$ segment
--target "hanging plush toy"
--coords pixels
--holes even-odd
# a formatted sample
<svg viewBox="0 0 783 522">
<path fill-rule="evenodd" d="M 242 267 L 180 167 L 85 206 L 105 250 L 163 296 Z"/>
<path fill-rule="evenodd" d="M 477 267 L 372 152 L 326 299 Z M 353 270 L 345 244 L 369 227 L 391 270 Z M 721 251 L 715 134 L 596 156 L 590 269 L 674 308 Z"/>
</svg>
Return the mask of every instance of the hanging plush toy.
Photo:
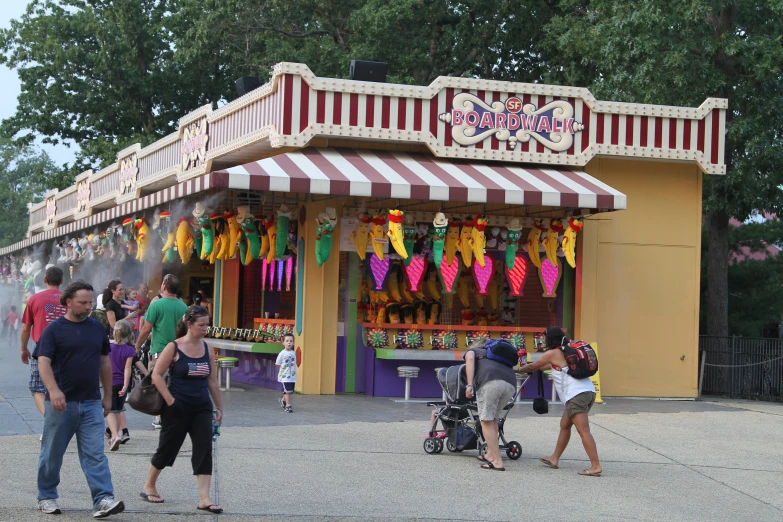
<svg viewBox="0 0 783 522">
<path fill-rule="evenodd" d="M 254 216 L 249 213 L 249 206 L 239 206 L 237 209 L 237 214 L 236 218 L 244 236 L 245 251 L 241 258 L 242 264 L 247 265 L 260 256 L 260 242 L 255 222 Z M 242 249 L 242 242 L 240 242 L 240 254 Z"/>
<path fill-rule="evenodd" d="M 223 213 L 225 219 L 228 225 L 229 239 L 227 259 L 233 258 L 236 252 L 241 233 L 241 228 L 237 221 L 236 216 L 232 209 Z"/>
<path fill-rule="evenodd" d="M 434 230 L 433 235 L 433 258 L 437 267 L 440 267 L 443 257 L 448 224 L 448 220 L 443 213 L 439 212 L 435 216 L 433 223 Z"/>
<path fill-rule="evenodd" d="M 198 254 L 200 259 L 203 260 L 207 259 L 211 254 L 214 247 L 214 233 L 211 221 L 202 202 L 197 202 L 192 214 L 198 225 L 202 239 L 200 252 Z"/>
<path fill-rule="evenodd" d="M 562 222 L 559 218 L 551 220 L 549 229 L 544 240 L 544 245 L 547 258 L 553 266 L 557 264 L 557 251 L 559 243 L 559 235 L 564 229 Z"/>
<path fill-rule="evenodd" d="M 136 259 L 141 262 L 143 262 L 145 258 L 146 252 L 150 239 L 150 231 L 148 226 L 143 218 L 139 218 L 134 221 L 134 225 L 137 230 L 137 250 Z"/>
<path fill-rule="evenodd" d="M 228 259 L 229 248 L 230 244 L 230 233 L 227 222 L 222 212 L 215 212 L 209 215 L 215 234 L 215 245 L 213 249 L 213 258 L 211 255 L 211 259 L 218 260 L 223 260 Z M 215 264 L 213 260 L 211 264 Z"/>
<path fill-rule="evenodd" d="M 316 220 L 321 230 L 320 234 L 316 234 L 316 254 L 317 266 L 321 266 L 327 261 L 330 256 L 333 240 L 333 232 L 335 227 L 336 217 L 333 222 L 327 208 L 327 212 L 321 212 Z"/>
<path fill-rule="evenodd" d="M 547 230 L 540 220 L 535 220 L 534 225 L 530 232 L 526 243 L 527 251 L 532 263 L 537 267 L 541 267 L 540 253 L 539 255 L 541 233 Z M 513 269 L 513 265 L 509 263 L 509 269 Z"/>
<path fill-rule="evenodd" d="M 154 220 L 153 224 L 153 228 L 157 230 L 163 244 L 161 251 L 163 254 L 162 262 L 170 262 L 174 260 L 175 256 L 174 247 L 176 240 L 176 234 L 171 225 L 171 215 L 169 211 L 163 211 L 158 214 Z"/>
<path fill-rule="evenodd" d="M 505 253 L 506 265 L 511 269 L 513 269 L 516 258 L 516 254 L 521 233 L 522 228 L 519 219 L 513 218 L 507 226 L 507 237 L 505 247 Z M 531 241 L 529 236 L 528 243 Z M 535 226 L 533 230 L 536 230 Z"/>
<path fill-rule="evenodd" d="M 403 239 L 403 244 L 408 256 L 404 261 L 404 262 L 407 267 L 410 263 L 414 252 L 414 248 L 416 240 L 416 227 L 412 215 L 409 213 L 404 216 Z"/>
<path fill-rule="evenodd" d="M 178 222 L 176 234 L 176 244 L 178 253 L 181 260 L 182 264 L 186 264 L 190 261 L 194 248 L 194 239 L 192 234 L 192 230 L 189 219 L 185 217 L 181 217 Z"/>
<path fill-rule="evenodd" d="M 576 217 L 571 217 L 568 222 L 568 226 L 563 235 L 562 246 L 567 262 L 572 268 L 576 268 L 575 256 L 576 238 L 577 233 L 581 231 L 584 225 L 582 218 Z"/>
<path fill-rule="evenodd" d="M 485 231 L 488 223 L 486 219 L 478 215 L 471 233 L 471 244 L 476 261 L 481 267 L 485 267 L 484 250 L 486 246 L 486 240 Z"/>
<path fill-rule="evenodd" d="M 408 254 L 405 248 L 403 232 L 402 227 L 404 219 L 404 211 L 393 209 L 388 212 L 388 229 L 387 234 L 390 240 L 392 246 L 397 253 L 403 259 L 408 259 Z"/>
<path fill-rule="evenodd" d="M 446 264 L 451 266 L 459 248 L 459 240 L 460 236 L 459 232 L 461 223 L 459 218 L 452 218 L 448 227 L 447 234 L 445 242 Z"/>
<path fill-rule="evenodd" d="M 472 217 L 467 217 L 462 223 L 462 227 L 460 232 L 459 249 L 461 253 L 462 260 L 464 265 L 469 268 L 472 264 L 473 250 L 471 242 L 474 222 Z"/>
<path fill-rule="evenodd" d="M 269 238 L 267 231 L 274 223 L 274 216 L 267 217 L 263 216 L 256 220 L 256 225 L 260 242 L 260 247 L 259 258 L 266 258 L 270 247 L 269 242 Z"/>
<path fill-rule="evenodd" d="M 282 257 L 285 253 L 288 240 L 288 235 L 291 213 L 286 205 L 284 203 L 277 212 L 278 218 L 277 217 L 276 254 L 278 257 Z"/>
<path fill-rule="evenodd" d="M 386 220 L 382 215 L 378 214 L 373 217 L 370 235 L 371 245 L 373 249 L 375 257 L 380 260 L 384 259 L 383 245 L 386 242 L 384 230 L 384 225 L 386 224 Z"/>
<path fill-rule="evenodd" d="M 268 221 L 264 223 L 269 247 L 266 258 L 268 263 L 270 263 L 277 258 L 277 223 L 274 219 L 274 216 L 270 216 Z"/>
<path fill-rule="evenodd" d="M 355 230 L 351 233 L 351 239 L 361 260 L 365 261 L 366 257 L 368 243 L 370 239 L 370 228 L 372 221 L 371 216 L 365 212 L 360 211 L 357 217 L 357 221 L 355 226 Z"/>
</svg>

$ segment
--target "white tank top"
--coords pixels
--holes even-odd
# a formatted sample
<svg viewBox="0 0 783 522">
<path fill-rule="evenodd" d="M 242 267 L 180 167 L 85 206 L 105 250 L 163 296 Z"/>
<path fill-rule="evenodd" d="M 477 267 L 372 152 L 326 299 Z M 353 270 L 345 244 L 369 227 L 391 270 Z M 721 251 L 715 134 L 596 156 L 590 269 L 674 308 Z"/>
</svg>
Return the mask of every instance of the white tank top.
<svg viewBox="0 0 783 522">
<path fill-rule="evenodd" d="M 595 392 L 594 384 L 590 378 L 576 379 L 568 374 L 568 367 L 560 368 L 552 365 L 552 375 L 556 391 L 558 396 L 563 403 L 567 402 L 577 395 L 586 391 Z"/>
</svg>

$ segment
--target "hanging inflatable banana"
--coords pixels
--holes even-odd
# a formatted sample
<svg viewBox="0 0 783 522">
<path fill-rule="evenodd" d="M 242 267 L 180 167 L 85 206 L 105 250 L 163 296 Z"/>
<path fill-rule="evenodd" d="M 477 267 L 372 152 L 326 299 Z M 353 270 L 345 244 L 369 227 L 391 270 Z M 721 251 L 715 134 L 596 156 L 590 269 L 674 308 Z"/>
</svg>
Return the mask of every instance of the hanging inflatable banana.
<svg viewBox="0 0 783 522">
<path fill-rule="evenodd" d="M 286 205 L 283 203 L 277 213 L 277 225 L 276 230 L 280 232 L 276 235 L 276 252 L 277 256 L 284 256 L 286 249 L 288 240 L 288 236 L 291 213 Z"/>
<path fill-rule="evenodd" d="M 489 302 L 490 306 L 493 311 L 500 311 L 499 302 L 501 289 L 500 284 L 500 274 L 505 273 L 501 261 L 496 261 L 496 271 L 490 280 L 489 285 Z"/>
<path fill-rule="evenodd" d="M 430 264 L 426 282 L 426 285 L 431 298 L 437 301 L 441 300 L 441 295 L 438 289 L 438 272 L 437 268 L 432 264 Z"/>
<path fill-rule="evenodd" d="M 411 214 L 406 214 L 404 218 L 403 237 L 403 244 L 408 256 L 404 261 L 405 265 L 409 266 L 413 258 L 415 242 L 417 233 L 417 229 L 414 222 Z"/>
<path fill-rule="evenodd" d="M 183 217 L 178 220 L 176 235 L 176 244 L 178 253 L 181 260 L 182 264 L 186 264 L 190 261 L 194 247 L 194 239 L 192 234 L 192 230 L 189 218 Z"/>
<path fill-rule="evenodd" d="M 399 284 L 399 272 L 397 268 L 396 262 L 392 268 L 388 277 L 387 282 L 387 289 L 390 299 L 398 303 L 403 300 Z"/>
<path fill-rule="evenodd" d="M 459 232 L 461 223 L 459 218 L 452 218 L 448 226 L 445 243 L 446 265 L 451 266 L 459 248 L 459 239 L 460 237 Z"/>
<path fill-rule="evenodd" d="M 464 265 L 469 268 L 472 264 L 473 252 L 473 248 L 471 243 L 474 224 L 474 221 L 472 217 L 467 217 L 462 223 L 462 227 L 460 233 L 459 247 L 458 248 L 461 253 L 462 260 Z"/>
<path fill-rule="evenodd" d="M 137 230 L 137 248 L 136 259 L 141 262 L 143 262 L 145 258 L 146 252 L 150 239 L 150 231 L 148 226 L 143 218 L 139 218 L 134 221 L 134 225 Z"/>
<path fill-rule="evenodd" d="M 402 277 L 401 286 L 402 295 L 406 303 L 414 303 L 414 298 L 410 291 L 408 287 L 407 280 L 405 277 Z"/>
<path fill-rule="evenodd" d="M 265 222 L 266 236 L 268 239 L 269 248 L 266 259 L 268 263 L 270 263 L 277 258 L 277 224 L 274 220 L 274 216 L 270 216 L 271 223 L 268 227 Z"/>
<path fill-rule="evenodd" d="M 233 258 L 236 252 L 241 233 L 241 228 L 237 221 L 236 216 L 232 209 L 224 212 L 224 218 L 228 225 L 229 239 L 227 259 Z"/>
<path fill-rule="evenodd" d="M 371 216 L 365 212 L 360 212 L 357 217 L 357 220 L 354 232 L 352 232 L 351 237 L 356 249 L 357 254 L 359 255 L 360 259 L 364 261 L 366 257 L 368 243 L 370 239 L 370 229 L 372 221 Z"/>
<path fill-rule="evenodd" d="M 506 264 L 508 265 L 509 269 L 513 269 L 515 263 L 518 246 L 522 228 L 518 218 L 513 218 L 507 226 L 506 237 L 505 244 L 504 244 Z"/>
<path fill-rule="evenodd" d="M 443 213 L 440 212 L 435 215 L 433 222 L 434 229 L 433 230 L 433 256 L 436 267 L 440 267 L 443 257 L 448 224 L 448 220 Z"/>
<path fill-rule="evenodd" d="M 372 220 L 372 225 L 370 235 L 371 245 L 374 251 L 374 255 L 380 260 L 384 260 L 383 246 L 385 242 L 385 235 L 383 227 L 386 223 L 386 219 L 381 215 L 375 215 Z"/>
<path fill-rule="evenodd" d="M 387 234 L 390 240 L 392 246 L 397 253 L 399 255 L 404 259 L 408 259 L 408 254 L 405 248 L 402 226 L 404 220 L 403 216 L 404 212 L 400 210 L 394 209 L 389 211 L 388 216 L 388 229 Z"/>
<path fill-rule="evenodd" d="M 244 241 L 240 241 L 240 247 L 241 261 L 243 265 L 247 265 L 260 256 L 260 242 L 255 222 L 254 216 L 249 213 L 249 206 L 240 206 L 237 210 L 237 214 L 236 218 L 239 225 L 244 236 Z"/>
<path fill-rule="evenodd" d="M 463 308 L 467 309 L 470 305 L 470 296 L 469 281 L 469 277 L 464 276 L 459 279 L 457 292 L 460 300 L 462 304 Z"/>
<path fill-rule="evenodd" d="M 171 262 L 175 259 L 174 245 L 176 241 L 176 234 L 171 225 L 171 215 L 169 211 L 162 211 L 159 215 L 153 228 L 157 228 L 160 237 L 163 243 L 161 251 L 163 254 L 162 262 Z"/>
<path fill-rule="evenodd" d="M 228 255 L 230 243 L 230 233 L 227 222 L 222 212 L 216 212 L 209 215 L 212 222 L 213 229 L 215 232 L 215 246 L 213 249 L 214 260 L 224 260 L 228 259 Z"/>
<path fill-rule="evenodd" d="M 268 219 L 264 216 L 262 216 L 256 220 L 256 225 L 260 241 L 260 248 L 259 257 L 263 258 L 269 253 L 269 238 L 266 231 L 274 224 L 274 219 L 272 215 Z"/>
<path fill-rule="evenodd" d="M 540 268 L 541 265 L 540 254 L 539 255 L 541 233 L 547 230 L 540 220 L 535 220 L 534 225 L 530 232 L 526 243 L 528 254 L 532 262 L 535 266 Z M 509 263 L 509 269 L 513 269 L 513 265 Z"/>
<path fill-rule="evenodd" d="M 577 233 L 581 231 L 584 225 L 582 218 L 577 217 L 569 218 L 568 226 L 563 235 L 562 246 L 567 262 L 572 268 L 576 268 L 575 256 L 576 240 Z"/>
<path fill-rule="evenodd" d="M 544 245 L 547 258 L 553 266 L 557 266 L 557 251 L 559 243 L 559 235 L 564 229 L 562 222 L 559 218 L 551 220 L 549 229 L 544 240 Z"/>
<path fill-rule="evenodd" d="M 481 267 L 485 267 L 484 250 L 486 247 L 486 239 L 485 232 L 488 222 L 487 220 L 477 215 L 474 226 L 471 233 L 471 243 L 475 260 Z"/>
</svg>

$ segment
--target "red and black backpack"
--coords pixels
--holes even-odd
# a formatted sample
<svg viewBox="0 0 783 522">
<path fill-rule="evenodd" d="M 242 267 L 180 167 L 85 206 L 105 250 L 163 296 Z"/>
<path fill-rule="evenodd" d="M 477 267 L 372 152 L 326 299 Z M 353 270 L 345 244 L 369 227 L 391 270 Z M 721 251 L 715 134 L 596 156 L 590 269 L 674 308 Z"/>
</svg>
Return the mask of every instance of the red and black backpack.
<svg viewBox="0 0 783 522">
<path fill-rule="evenodd" d="M 573 341 L 568 344 L 561 347 L 568 367 L 568 374 L 576 379 L 582 379 L 591 377 L 598 372 L 598 361 L 596 353 L 589 344 L 583 341 Z"/>
</svg>

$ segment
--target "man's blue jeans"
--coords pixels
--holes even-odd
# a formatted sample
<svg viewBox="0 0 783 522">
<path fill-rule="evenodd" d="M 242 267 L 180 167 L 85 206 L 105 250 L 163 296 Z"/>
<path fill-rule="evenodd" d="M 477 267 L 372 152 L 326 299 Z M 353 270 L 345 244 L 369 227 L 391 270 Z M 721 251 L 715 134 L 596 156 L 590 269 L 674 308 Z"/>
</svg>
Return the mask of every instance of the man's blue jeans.
<svg viewBox="0 0 783 522">
<path fill-rule="evenodd" d="M 38 466 L 38 500 L 58 499 L 57 488 L 60 482 L 60 472 L 64 455 L 72 437 L 76 435 L 79 459 L 92 494 L 94 507 L 105 497 L 113 495 L 113 488 L 108 461 L 104 453 L 104 421 L 102 404 L 100 400 L 76 402 L 67 402 L 65 412 L 57 412 L 47 399 L 45 406 L 43 437 Z"/>
</svg>

